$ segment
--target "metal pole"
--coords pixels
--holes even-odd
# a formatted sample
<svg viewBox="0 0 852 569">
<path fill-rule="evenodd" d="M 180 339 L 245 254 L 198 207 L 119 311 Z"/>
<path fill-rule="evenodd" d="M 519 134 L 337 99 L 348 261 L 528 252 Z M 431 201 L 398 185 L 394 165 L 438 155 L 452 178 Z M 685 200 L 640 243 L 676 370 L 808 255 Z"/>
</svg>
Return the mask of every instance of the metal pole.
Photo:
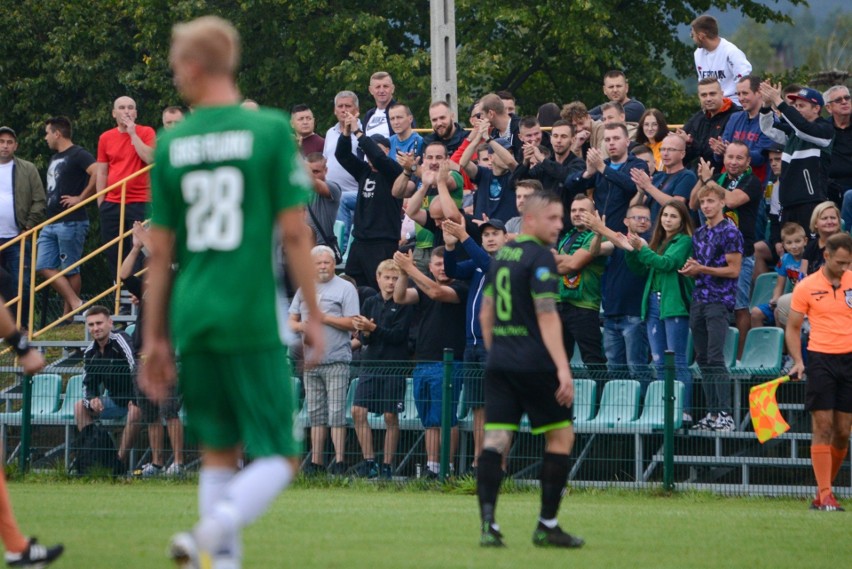
<svg viewBox="0 0 852 569">
<path fill-rule="evenodd" d="M 431 28 L 431 74 L 432 82 L 431 86 L 432 102 L 443 101 L 447 102 L 454 114 L 458 117 L 455 26 L 455 11 L 454 0 L 430 0 Z"/>
<path fill-rule="evenodd" d="M 454 359 L 453 350 L 449 348 L 445 348 L 443 352 L 443 372 L 441 430 L 440 469 L 440 477 L 441 481 L 446 480 L 449 475 L 451 439 L 453 404 L 453 379 Z"/>
<path fill-rule="evenodd" d="M 31 430 L 32 389 L 33 376 L 29 375 L 25 375 L 23 379 L 22 402 L 22 413 L 21 436 L 19 463 L 19 468 L 21 475 L 25 474 L 28 468 L 30 456 Z"/>
<path fill-rule="evenodd" d="M 674 464 L 674 404 L 675 400 L 674 393 L 675 370 L 674 357 L 674 352 L 670 350 L 666 350 L 664 358 L 665 381 L 664 386 L 664 465 L 663 486 L 666 491 L 674 491 L 674 474 L 673 470 Z"/>
</svg>

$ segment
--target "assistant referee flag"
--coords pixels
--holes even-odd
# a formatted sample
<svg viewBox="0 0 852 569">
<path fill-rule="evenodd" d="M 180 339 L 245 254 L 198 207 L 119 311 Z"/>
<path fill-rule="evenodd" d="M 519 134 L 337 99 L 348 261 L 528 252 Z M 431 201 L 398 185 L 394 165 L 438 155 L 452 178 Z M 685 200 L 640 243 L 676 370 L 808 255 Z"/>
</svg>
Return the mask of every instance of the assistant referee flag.
<svg viewBox="0 0 852 569">
<path fill-rule="evenodd" d="M 759 441 L 763 443 L 788 431 L 790 427 L 781 414 L 776 398 L 776 391 L 779 385 L 790 380 L 789 374 L 750 388 L 749 404 L 753 427 Z"/>
</svg>

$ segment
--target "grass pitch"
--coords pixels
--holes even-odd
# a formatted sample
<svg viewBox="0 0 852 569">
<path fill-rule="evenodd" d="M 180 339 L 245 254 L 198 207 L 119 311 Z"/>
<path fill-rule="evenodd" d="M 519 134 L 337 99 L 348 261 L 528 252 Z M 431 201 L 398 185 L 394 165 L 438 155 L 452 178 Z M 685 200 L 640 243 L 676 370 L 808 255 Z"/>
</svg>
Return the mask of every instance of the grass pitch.
<svg viewBox="0 0 852 569">
<path fill-rule="evenodd" d="M 446 568 L 496 569 L 525 567 L 632 568 L 749 568 L 835 568 L 852 557 L 852 513 L 824 513 L 808 511 L 805 500 L 724 498 L 701 494 L 680 494 L 668 497 L 622 491 L 575 492 L 565 497 L 560 517 L 562 527 L 587 539 L 586 548 L 574 551 L 537 549 L 529 542 L 540 503 L 536 491 L 517 491 L 500 497 L 497 513 L 508 547 L 501 550 L 482 550 L 478 545 L 478 516 L 475 496 L 441 491 L 356 484 L 351 487 L 311 487 L 300 483 L 283 494 L 264 517 L 245 532 L 245 568 L 355 569 Z M 56 568 L 132 569 L 170 567 L 163 553 L 172 533 L 191 527 L 195 519 L 195 484 L 140 481 L 125 483 L 40 480 L 9 483 L 13 503 L 24 533 L 38 535 L 44 543 L 64 542 L 68 551 Z"/>
</svg>

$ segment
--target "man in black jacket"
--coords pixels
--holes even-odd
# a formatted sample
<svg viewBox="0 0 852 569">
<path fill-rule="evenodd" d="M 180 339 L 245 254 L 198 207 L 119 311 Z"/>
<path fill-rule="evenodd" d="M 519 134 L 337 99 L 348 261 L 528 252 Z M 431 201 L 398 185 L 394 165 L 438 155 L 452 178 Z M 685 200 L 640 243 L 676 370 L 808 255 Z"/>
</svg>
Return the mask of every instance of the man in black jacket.
<svg viewBox="0 0 852 569">
<path fill-rule="evenodd" d="M 84 352 L 84 361 L 85 377 L 83 381 L 84 398 L 75 404 L 74 413 L 77 426 L 81 432 L 96 419 L 119 419 L 126 416 L 126 422 L 118 452 L 118 460 L 124 462 L 137 432 L 142 413 L 136 403 L 136 395 L 133 379 L 135 368 L 134 352 L 130 338 L 123 332 L 114 332 L 110 313 L 107 308 L 95 305 L 86 312 L 86 326 L 94 341 Z"/>
<path fill-rule="evenodd" d="M 437 140 L 443 142 L 447 148 L 448 155 L 450 156 L 455 152 L 465 139 L 466 133 L 457 121 L 455 115 L 449 105 L 444 101 L 436 101 L 430 105 L 429 112 L 429 116 L 433 132 L 424 136 L 424 148 L 430 143 Z"/>
<path fill-rule="evenodd" d="M 604 128 L 604 142 L 609 158 L 604 159 L 602 153 L 596 148 L 590 148 L 587 153 L 585 170 L 572 175 L 566 180 L 563 195 L 563 203 L 569 207 L 575 195 L 589 189 L 594 188 L 594 201 L 601 216 L 606 216 L 606 226 L 614 231 L 625 233 L 627 229 L 624 221 L 631 200 L 637 192 L 636 185 L 630 174 L 631 170 L 636 169 L 648 173 L 648 168 L 645 162 L 628 152 L 629 141 L 626 124 L 618 122 L 606 124 Z"/>
<path fill-rule="evenodd" d="M 721 85 L 715 77 L 709 77 L 700 80 L 698 86 L 698 94 L 701 106 L 701 110 L 693 115 L 686 123 L 682 129 L 678 129 L 676 133 L 684 138 L 687 144 L 685 163 L 693 170 L 697 167 L 698 159 L 702 158 L 712 163 L 714 159 L 714 150 L 710 143 L 711 139 L 720 137 L 724 131 L 728 121 L 733 114 L 743 109 L 724 96 Z"/>
<path fill-rule="evenodd" d="M 821 94 L 816 89 L 804 88 L 787 96 L 789 104 L 782 98 L 781 87 L 764 80 L 760 87 L 760 94 L 764 101 L 760 114 L 760 125 L 762 132 L 775 142 L 784 145 L 780 183 L 779 199 L 782 208 L 781 223 L 796 222 L 806 228 L 810 227 L 811 215 L 816 206 L 827 199 L 828 174 L 835 131 L 831 123 L 819 116 L 825 104 Z M 771 107 L 775 107 L 781 114 L 781 118 L 776 124 Z"/>
<path fill-rule="evenodd" d="M 378 285 L 375 277 L 377 265 L 386 259 L 391 258 L 398 248 L 401 233 L 402 209 L 402 191 L 395 195 L 392 191 L 393 183 L 402 172 L 402 167 L 387 156 L 390 144 L 386 137 L 379 135 L 367 136 L 359 129 L 357 116 L 349 115 L 344 121 L 342 135 L 338 140 L 335 156 L 343 168 L 358 181 L 358 194 L 353 219 L 353 240 L 345 268 L 346 274 L 354 278 L 358 286 L 369 286 L 378 291 Z M 352 154 L 350 133 L 358 139 L 358 147 L 366 155 L 368 162 L 363 162 Z"/>
</svg>

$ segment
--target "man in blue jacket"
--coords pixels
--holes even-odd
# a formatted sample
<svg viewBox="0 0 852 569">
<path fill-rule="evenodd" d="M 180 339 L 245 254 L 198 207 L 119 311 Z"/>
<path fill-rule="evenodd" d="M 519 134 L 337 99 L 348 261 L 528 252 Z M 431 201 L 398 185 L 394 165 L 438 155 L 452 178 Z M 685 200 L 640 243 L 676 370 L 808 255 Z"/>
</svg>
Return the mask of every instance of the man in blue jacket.
<svg viewBox="0 0 852 569">
<path fill-rule="evenodd" d="M 481 453 L 484 434 L 485 409 L 484 404 L 483 372 L 487 354 L 484 343 L 479 318 L 485 282 L 493 255 L 507 242 L 507 234 L 504 223 L 497 219 L 491 219 L 480 226 L 482 241 L 481 248 L 465 230 L 465 226 L 447 218 L 442 225 L 446 250 L 444 260 L 446 273 L 451 278 L 470 281 L 466 310 L 466 345 L 464 353 L 465 373 L 465 397 L 467 408 L 473 411 L 474 455 L 473 469 L 477 468 L 477 459 Z M 460 262 L 457 248 L 459 243 L 469 259 Z"/>
</svg>

